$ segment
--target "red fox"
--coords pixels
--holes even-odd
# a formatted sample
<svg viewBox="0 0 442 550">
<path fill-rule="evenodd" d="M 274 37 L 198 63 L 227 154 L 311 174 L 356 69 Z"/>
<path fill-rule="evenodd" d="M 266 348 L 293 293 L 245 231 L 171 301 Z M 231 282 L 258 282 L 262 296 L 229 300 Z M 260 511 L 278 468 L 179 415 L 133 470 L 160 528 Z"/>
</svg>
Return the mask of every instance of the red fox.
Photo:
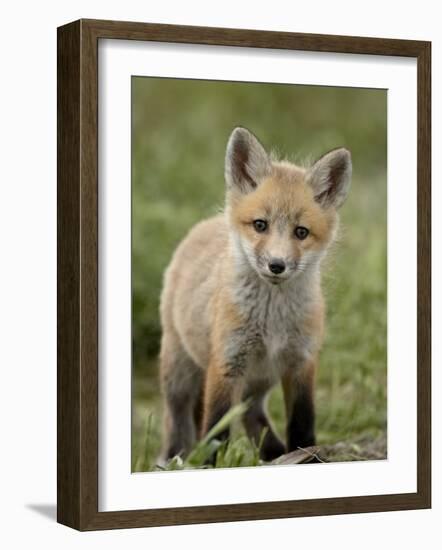
<svg viewBox="0 0 442 550">
<path fill-rule="evenodd" d="M 236 127 L 228 140 L 225 161 L 226 205 L 223 213 L 196 225 L 178 247 L 165 274 L 160 310 L 162 327 L 160 373 L 164 402 L 164 440 L 160 460 L 164 462 L 176 455 L 184 455 L 190 451 L 197 437 L 207 433 L 237 400 L 247 400 L 249 405 L 243 417 L 243 423 L 249 437 L 257 443 L 263 430 L 267 429 L 260 447 L 262 460 L 270 461 L 287 451 L 315 444 L 314 409 L 314 381 L 324 329 L 324 302 L 321 290 L 321 262 L 336 234 L 338 223 L 337 209 L 343 204 L 349 191 L 352 168 L 350 151 L 342 147 L 328 152 L 307 169 L 272 158 L 253 134 L 245 128 Z M 275 433 L 265 410 L 266 397 L 271 387 L 282 382 L 287 421 L 285 445 Z"/>
</svg>

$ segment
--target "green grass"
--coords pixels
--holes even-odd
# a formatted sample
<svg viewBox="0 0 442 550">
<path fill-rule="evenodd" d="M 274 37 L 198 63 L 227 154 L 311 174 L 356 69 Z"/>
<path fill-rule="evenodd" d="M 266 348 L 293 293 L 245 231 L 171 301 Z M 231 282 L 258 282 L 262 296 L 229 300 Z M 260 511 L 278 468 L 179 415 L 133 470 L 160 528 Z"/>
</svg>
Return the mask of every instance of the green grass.
<svg viewBox="0 0 442 550">
<path fill-rule="evenodd" d="M 336 146 L 345 145 L 352 150 L 354 174 L 350 195 L 342 209 L 340 237 L 325 265 L 323 278 L 327 307 L 327 332 L 318 375 L 316 395 L 318 444 L 326 445 L 341 441 L 371 440 L 385 434 L 387 413 L 386 316 L 386 91 L 274 85 L 240 84 L 136 78 L 133 82 L 133 258 L 133 393 L 132 470 L 141 471 L 153 469 L 161 439 L 161 404 L 157 375 L 157 358 L 160 334 L 158 304 L 163 272 L 177 243 L 194 223 L 215 213 L 223 203 L 223 161 L 225 144 L 231 129 L 237 125 L 244 125 L 256 133 L 266 145 L 275 146 L 279 152 L 295 161 L 317 156 Z M 257 463 L 256 448 L 241 434 L 218 450 L 217 466 L 249 466 Z M 277 386 L 271 393 L 268 406 L 276 429 L 283 436 L 285 422 L 281 391 Z M 170 468 L 195 467 L 199 463 L 195 458 L 194 464 L 174 462 Z"/>
</svg>

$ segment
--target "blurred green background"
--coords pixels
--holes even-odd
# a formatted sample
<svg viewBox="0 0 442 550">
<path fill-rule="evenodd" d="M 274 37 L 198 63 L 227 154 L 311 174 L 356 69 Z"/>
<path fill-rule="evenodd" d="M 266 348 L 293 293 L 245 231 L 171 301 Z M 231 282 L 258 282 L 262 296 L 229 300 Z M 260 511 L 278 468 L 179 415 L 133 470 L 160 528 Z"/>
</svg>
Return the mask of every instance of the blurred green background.
<svg viewBox="0 0 442 550">
<path fill-rule="evenodd" d="M 158 307 L 163 274 L 175 247 L 194 223 L 215 213 L 224 205 L 223 165 L 226 142 L 233 127 L 240 125 L 252 130 L 266 147 L 295 162 L 304 163 L 337 146 L 345 146 L 351 150 L 353 161 L 353 181 L 348 200 L 342 209 L 340 238 L 325 265 L 323 281 L 328 310 L 326 339 L 321 358 L 316 395 L 318 444 L 328 444 L 340 441 L 354 442 L 356 452 L 360 441 L 372 441 L 385 435 L 387 411 L 386 322 L 386 230 L 387 195 L 386 178 L 387 136 L 387 92 L 382 90 L 292 85 L 167 79 L 132 77 L 132 193 L 133 369 L 132 468 L 136 472 L 152 468 L 160 446 L 161 414 L 157 360 L 160 338 Z M 271 396 L 269 406 L 277 430 L 282 434 L 285 422 L 280 390 L 276 387 Z"/>
</svg>

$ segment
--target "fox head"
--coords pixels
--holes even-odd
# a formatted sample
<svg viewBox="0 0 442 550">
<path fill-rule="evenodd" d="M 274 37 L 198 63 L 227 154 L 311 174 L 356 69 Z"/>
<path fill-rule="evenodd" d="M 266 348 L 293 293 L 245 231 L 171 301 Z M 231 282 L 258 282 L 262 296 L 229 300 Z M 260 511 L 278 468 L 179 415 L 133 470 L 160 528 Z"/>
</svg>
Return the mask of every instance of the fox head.
<svg viewBox="0 0 442 550">
<path fill-rule="evenodd" d="M 272 284 L 279 284 L 317 267 L 335 236 L 338 220 L 337 210 L 344 202 L 349 191 L 352 168 L 350 152 L 344 148 L 335 149 L 322 156 L 309 168 L 305 169 L 285 161 L 280 162 L 272 160 L 256 137 L 245 128 L 238 127 L 234 129 L 228 141 L 225 162 L 225 176 L 227 188 L 226 203 L 235 250 L 241 261 L 247 262 L 261 278 Z"/>
</svg>

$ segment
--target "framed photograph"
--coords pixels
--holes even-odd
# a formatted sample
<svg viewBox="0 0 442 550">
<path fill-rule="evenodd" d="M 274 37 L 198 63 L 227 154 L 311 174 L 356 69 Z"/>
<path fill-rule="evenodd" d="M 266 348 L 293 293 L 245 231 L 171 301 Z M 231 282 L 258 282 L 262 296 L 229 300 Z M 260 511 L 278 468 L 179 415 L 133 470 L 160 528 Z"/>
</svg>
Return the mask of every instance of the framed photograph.
<svg viewBox="0 0 442 550">
<path fill-rule="evenodd" d="M 431 506 L 430 266 L 431 50 L 430 42 L 91 20 L 80 20 L 58 28 L 58 522 L 80 530 L 91 530 L 427 508 Z"/>
</svg>

